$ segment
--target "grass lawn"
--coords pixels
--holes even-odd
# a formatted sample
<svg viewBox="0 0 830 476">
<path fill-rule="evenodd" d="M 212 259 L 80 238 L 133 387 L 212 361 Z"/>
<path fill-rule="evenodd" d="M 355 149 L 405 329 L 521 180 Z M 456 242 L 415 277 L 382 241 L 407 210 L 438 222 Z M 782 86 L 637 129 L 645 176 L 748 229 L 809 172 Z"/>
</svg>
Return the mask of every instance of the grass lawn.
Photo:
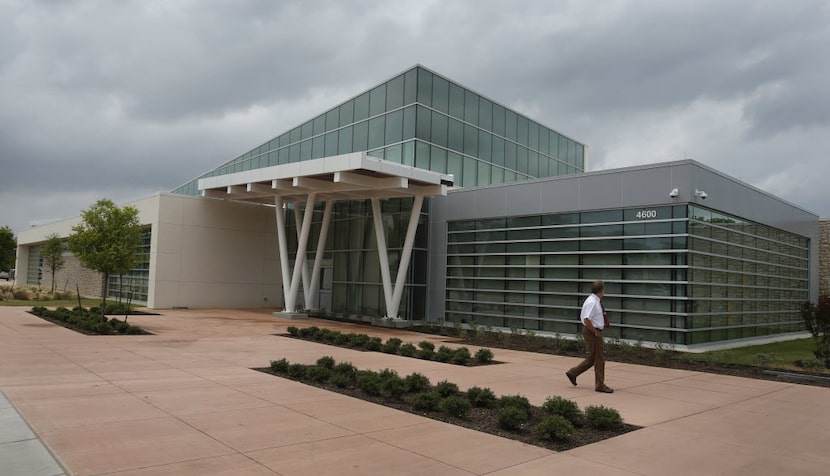
<svg viewBox="0 0 830 476">
<path fill-rule="evenodd" d="M 18 300 L 14 299 L 10 300 L 0 300 L 0 306 L 24 306 L 65 307 L 71 309 L 79 305 L 76 297 L 75 299 L 57 300 Z M 81 303 L 83 307 L 95 307 L 101 305 L 101 300 L 97 298 L 82 298 Z M 113 304 L 117 301 L 109 300 L 107 301 Z"/>
<path fill-rule="evenodd" d="M 684 356 L 690 360 L 718 362 L 728 364 L 754 365 L 774 368 L 797 369 L 794 362 L 798 360 L 808 361 L 814 359 L 815 344 L 812 338 L 805 338 L 796 340 L 773 343 L 723 350 L 706 352 L 697 354 L 688 354 Z M 830 373 L 830 370 L 824 369 L 823 373 Z"/>
</svg>

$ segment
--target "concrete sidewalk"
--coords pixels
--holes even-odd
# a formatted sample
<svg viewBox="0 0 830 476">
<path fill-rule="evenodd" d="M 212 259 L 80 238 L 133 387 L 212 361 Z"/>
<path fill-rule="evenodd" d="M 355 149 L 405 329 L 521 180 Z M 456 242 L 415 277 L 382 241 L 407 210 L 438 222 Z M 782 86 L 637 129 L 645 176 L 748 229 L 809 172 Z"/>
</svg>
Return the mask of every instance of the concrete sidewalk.
<svg viewBox="0 0 830 476">
<path fill-rule="evenodd" d="M 606 377 L 615 394 L 597 394 L 588 381 L 573 388 L 562 373 L 578 359 L 493 349 L 501 365 L 468 368 L 379 353 L 355 351 L 279 337 L 289 325 L 315 325 L 418 343 L 428 339 L 441 343 L 441 337 L 327 321 L 288 321 L 270 317 L 270 311 L 220 310 L 165 311 L 162 316 L 132 316 L 129 320 L 157 334 L 152 336 L 84 336 L 40 320 L 20 308 L 0 307 L 0 388 L 10 405 L 0 405 L 2 427 L 16 414 L 29 425 L 0 433 L 0 474 L 7 474 L 16 451 L 4 451 L 8 440 L 38 442 L 25 432 L 29 427 L 69 474 L 278 474 L 282 475 L 453 474 L 504 475 L 522 474 L 660 475 L 707 474 L 826 474 L 829 466 L 830 389 L 609 362 Z M 560 453 L 465 429 L 249 370 L 283 357 L 292 362 L 312 363 L 325 354 L 363 368 L 396 369 L 402 376 L 417 370 L 436 382 L 446 379 L 465 387 L 490 387 L 497 395 L 521 393 L 537 405 L 553 394 L 572 399 L 582 407 L 599 404 L 618 409 L 626 421 L 646 428 L 605 441 Z M 60 474 L 54 459 L 48 472 L 34 472 L 49 459 L 32 458 L 31 474 Z"/>
</svg>

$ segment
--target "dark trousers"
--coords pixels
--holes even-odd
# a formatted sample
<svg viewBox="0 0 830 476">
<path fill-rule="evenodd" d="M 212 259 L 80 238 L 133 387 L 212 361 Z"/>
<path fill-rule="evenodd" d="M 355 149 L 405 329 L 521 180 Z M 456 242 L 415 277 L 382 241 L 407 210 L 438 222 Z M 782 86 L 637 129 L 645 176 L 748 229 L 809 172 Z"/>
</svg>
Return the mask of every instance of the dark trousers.
<svg viewBox="0 0 830 476">
<path fill-rule="evenodd" d="M 595 377 L 595 389 L 605 388 L 604 375 L 605 362 L 603 346 L 603 339 L 601 335 L 597 336 L 587 327 L 583 327 L 582 333 L 588 350 L 588 356 L 579 364 L 568 371 L 571 376 L 576 377 L 592 367 L 594 367 Z"/>
</svg>

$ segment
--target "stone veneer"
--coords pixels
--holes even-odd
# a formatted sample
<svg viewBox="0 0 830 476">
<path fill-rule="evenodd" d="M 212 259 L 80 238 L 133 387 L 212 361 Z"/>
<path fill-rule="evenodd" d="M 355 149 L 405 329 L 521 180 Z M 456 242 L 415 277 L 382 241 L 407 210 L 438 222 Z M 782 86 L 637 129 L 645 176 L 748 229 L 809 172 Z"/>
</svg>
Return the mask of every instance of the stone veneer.
<svg viewBox="0 0 830 476">
<path fill-rule="evenodd" d="M 820 241 L 819 264 L 819 291 L 820 295 L 830 295 L 830 219 L 823 219 L 819 221 L 820 227 Z"/>
<path fill-rule="evenodd" d="M 102 274 L 83 267 L 78 259 L 72 254 L 64 251 L 63 256 L 65 264 L 62 269 L 58 270 L 56 274 L 55 286 L 57 291 L 76 291 L 76 283 L 82 297 L 100 297 L 101 293 Z M 45 289 L 51 289 L 52 277 L 51 271 L 44 266 L 42 272 L 41 287 Z"/>
</svg>

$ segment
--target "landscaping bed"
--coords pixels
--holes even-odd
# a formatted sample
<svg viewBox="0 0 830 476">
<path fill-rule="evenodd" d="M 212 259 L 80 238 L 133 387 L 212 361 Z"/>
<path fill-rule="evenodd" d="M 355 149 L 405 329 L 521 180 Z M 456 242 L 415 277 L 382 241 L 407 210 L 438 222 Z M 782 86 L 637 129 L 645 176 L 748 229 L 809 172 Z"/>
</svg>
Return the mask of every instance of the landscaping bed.
<svg viewBox="0 0 830 476">
<path fill-rule="evenodd" d="M 356 369 L 349 363 L 336 363 L 332 357 L 322 357 L 313 365 L 292 364 L 285 359 L 272 361 L 270 367 L 254 369 L 267 373 L 367 401 L 437 420 L 556 451 L 562 451 L 599 441 L 639 429 L 637 426 L 626 424 L 616 410 L 602 406 L 591 406 L 580 410 L 575 402 L 556 396 L 548 398 L 542 406 L 532 406 L 523 395 L 504 395 L 497 398 L 490 389 L 473 387 L 464 392 L 459 391 L 457 385 L 444 381 L 433 384 L 423 375 L 416 373 L 403 377 L 388 369 L 378 372 Z"/>
<path fill-rule="evenodd" d="M 64 307 L 59 307 L 53 311 L 42 306 L 34 306 L 30 313 L 52 323 L 86 335 L 150 335 L 152 334 L 137 326 L 132 325 L 123 320 L 104 317 L 102 320 L 100 308 L 94 307 L 90 308 L 76 307 L 70 310 Z M 131 315 L 139 312 L 129 311 Z"/>
</svg>

